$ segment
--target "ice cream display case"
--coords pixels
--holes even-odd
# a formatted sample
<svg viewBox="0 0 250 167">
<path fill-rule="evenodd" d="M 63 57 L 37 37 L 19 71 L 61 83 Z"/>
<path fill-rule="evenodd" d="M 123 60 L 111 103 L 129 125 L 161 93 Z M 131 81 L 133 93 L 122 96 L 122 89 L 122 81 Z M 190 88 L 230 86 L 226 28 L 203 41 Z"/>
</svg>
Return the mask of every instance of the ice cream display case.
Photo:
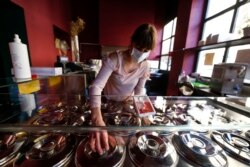
<svg viewBox="0 0 250 167">
<path fill-rule="evenodd" d="M 12 93 L 0 93 L 0 100 L 0 166 L 72 166 L 76 167 L 101 166 L 118 166 L 129 167 L 133 166 L 188 167 L 194 166 L 217 167 L 232 167 L 239 166 L 246 167 L 250 165 L 250 117 L 249 98 L 245 97 L 240 98 L 224 97 L 177 97 L 155 96 L 132 96 L 123 101 L 114 101 L 114 99 L 122 99 L 115 96 L 102 96 L 102 106 L 101 104 L 102 115 L 106 125 L 105 127 L 97 127 L 92 125 L 89 96 L 83 95 L 83 92 L 78 93 L 74 91 L 58 93 L 53 91 L 46 93 L 37 91 L 32 93 L 22 94 L 17 92 Z M 101 155 L 91 149 L 89 142 L 89 134 L 98 131 L 108 131 L 109 150 L 105 150 Z"/>
</svg>

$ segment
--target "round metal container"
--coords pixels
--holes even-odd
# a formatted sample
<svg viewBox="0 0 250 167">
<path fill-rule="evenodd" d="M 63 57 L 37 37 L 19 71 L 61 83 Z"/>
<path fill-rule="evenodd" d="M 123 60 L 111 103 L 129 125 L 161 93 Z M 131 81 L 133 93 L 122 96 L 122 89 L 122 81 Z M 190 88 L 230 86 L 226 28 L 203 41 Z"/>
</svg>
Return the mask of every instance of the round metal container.
<svg viewBox="0 0 250 167">
<path fill-rule="evenodd" d="M 183 133 L 176 134 L 173 136 L 172 141 L 177 151 L 182 158 L 183 160 L 187 162 L 193 166 L 198 167 L 224 167 L 228 166 L 228 162 L 226 157 L 223 153 L 222 149 L 208 138 L 201 134 L 194 132 L 181 132 Z M 180 166 L 182 165 L 177 165 Z"/>
<path fill-rule="evenodd" d="M 168 139 L 164 137 L 157 136 L 157 133 L 143 133 L 139 132 L 130 139 L 128 146 L 128 155 L 134 166 L 145 166 L 166 167 L 172 167 L 176 166 L 177 163 L 179 158 L 175 149 Z"/>
<path fill-rule="evenodd" d="M 91 126 L 92 122 L 91 117 L 91 111 L 86 111 L 80 114 L 81 113 L 74 113 L 74 112 L 70 114 L 70 118 L 69 125 L 74 126 L 80 127 L 81 126 L 88 127 L 86 126 Z M 70 132 L 78 136 L 86 136 L 90 133 L 87 131 L 74 131 Z"/>
<path fill-rule="evenodd" d="M 81 113 L 71 113 L 70 116 L 70 120 L 69 125 L 76 126 L 90 126 L 91 124 L 91 111 L 84 111 L 86 112 L 79 114 Z"/>
<path fill-rule="evenodd" d="M 250 164 L 250 140 L 242 135 L 230 133 L 225 133 L 213 132 L 211 136 L 216 142 L 217 143 L 232 157 L 243 163 L 248 164 Z"/>
<path fill-rule="evenodd" d="M 76 144 L 76 140 L 74 136 L 67 134 L 58 134 L 54 133 L 52 134 L 48 134 L 37 138 L 33 141 L 31 145 L 26 151 L 24 155 L 21 155 L 15 159 L 14 164 L 14 166 L 37 166 L 41 167 L 48 166 L 58 166 L 56 167 L 66 166 L 71 161 L 72 157 Z"/>
<path fill-rule="evenodd" d="M 103 113 L 103 119 L 107 126 L 141 126 L 141 120 L 136 113 L 134 106 L 134 105 L 131 101 L 115 102 L 111 103 L 111 101 L 110 100 L 107 104 L 106 109 L 102 109 Z M 136 131 L 129 131 L 124 129 L 124 130 L 117 131 L 113 131 L 110 133 L 116 135 L 121 136 L 128 136 L 132 134 L 136 133 Z"/>
<path fill-rule="evenodd" d="M 156 115 L 152 115 L 148 116 L 148 118 L 152 125 L 166 125 L 166 126 L 170 125 L 174 125 L 170 118 L 165 114 L 159 113 L 154 114 Z"/>
<path fill-rule="evenodd" d="M 26 132 L 21 132 L 17 133 L 0 133 L 0 166 L 5 166 L 13 161 L 14 158 L 18 153 L 20 149 L 26 142 L 28 138 L 28 136 Z"/>
<path fill-rule="evenodd" d="M 32 124 L 37 125 L 66 125 L 68 122 L 68 118 L 65 111 L 62 109 L 58 110 L 52 112 L 48 112 L 40 115 L 39 116 Z"/>
<path fill-rule="evenodd" d="M 95 152 L 92 151 L 89 144 L 89 138 L 83 139 L 78 146 L 76 151 L 75 158 L 75 165 L 78 167 L 90 167 L 97 166 L 119 167 L 123 166 L 123 163 L 125 159 L 126 153 L 126 147 L 120 143 L 116 139 L 115 137 L 111 136 L 109 136 L 109 144 L 110 148 L 107 152 L 106 150 L 101 156 L 99 153 Z"/>
</svg>

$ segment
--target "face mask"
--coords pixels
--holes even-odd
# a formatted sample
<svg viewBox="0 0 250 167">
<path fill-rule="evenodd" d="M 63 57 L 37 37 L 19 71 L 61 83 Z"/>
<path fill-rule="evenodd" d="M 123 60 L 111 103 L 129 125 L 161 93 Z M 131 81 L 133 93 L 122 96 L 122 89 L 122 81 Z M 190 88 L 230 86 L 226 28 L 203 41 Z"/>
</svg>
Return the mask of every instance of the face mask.
<svg viewBox="0 0 250 167">
<path fill-rule="evenodd" d="M 142 52 L 135 48 L 133 48 L 131 54 L 131 55 L 136 62 L 139 63 L 146 59 L 149 55 L 150 53 L 150 51 L 146 52 Z"/>
</svg>

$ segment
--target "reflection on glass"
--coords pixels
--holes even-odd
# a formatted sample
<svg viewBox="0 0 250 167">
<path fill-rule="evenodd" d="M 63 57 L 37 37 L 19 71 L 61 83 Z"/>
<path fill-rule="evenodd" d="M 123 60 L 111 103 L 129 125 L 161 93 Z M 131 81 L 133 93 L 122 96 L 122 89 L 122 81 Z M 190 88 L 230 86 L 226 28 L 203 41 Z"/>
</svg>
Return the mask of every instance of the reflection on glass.
<svg viewBox="0 0 250 167">
<path fill-rule="evenodd" d="M 206 22 L 204 25 L 203 33 L 202 38 L 202 39 L 206 39 L 206 37 L 210 34 L 216 34 L 225 33 L 229 33 L 231 23 L 233 14 L 233 11 L 230 11 L 216 18 Z"/>
<path fill-rule="evenodd" d="M 202 76 L 207 77 L 211 77 L 213 70 L 213 68 L 214 64 L 218 64 L 222 62 L 223 57 L 225 50 L 225 48 L 220 48 L 218 49 L 213 49 L 209 50 L 201 51 L 198 56 L 198 62 L 196 72 L 200 74 Z M 210 62 L 206 62 L 206 57 L 208 54 L 212 54 L 214 55 L 212 61 L 211 59 L 211 64 Z"/>
<path fill-rule="evenodd" d="M 168 54 L 168 53 L 170 50 L 171 39 L 169 39 L 162 42 L 162 53 L 160 54 Z"/>
<path fill-rule="evenodd" d="M 216 0 L 209 0 L 208 5 L 206 16 L 206 18 L 207 18 L 213 15 L 218 13 L 223 10 L 226 9 L 231 6 L 235 4 L 236 2 L 236 0 L 218 0 L 220 1 Z"/>
<path fill-rule="evenodd" d="M 36 108 L 36 103 L 35 94 L 22 94 L 24 95 L 19 94 L 18 97 L 19 95 L 20 106 L 22 111 L 20 115 L 20 119 L 22 120 L 26 120 L 26 119 L 31 117 L 33 113 L 33 112 Z"/>
</svg>

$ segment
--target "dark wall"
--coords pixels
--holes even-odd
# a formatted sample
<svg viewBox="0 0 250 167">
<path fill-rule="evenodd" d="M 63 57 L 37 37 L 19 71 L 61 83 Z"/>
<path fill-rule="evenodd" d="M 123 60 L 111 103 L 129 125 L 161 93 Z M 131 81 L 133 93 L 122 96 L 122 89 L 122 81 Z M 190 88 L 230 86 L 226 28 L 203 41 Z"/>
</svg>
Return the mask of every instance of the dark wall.
<svg viewBox="0 0 250 167">
<path fill-rule="evenodd" d="M 158 39 L 156 48 L 151 52 L 149 59 L 153 59 L 159 55 L 161 50 L 162 31 L 164 26 L 168 20 L 176 16 L 177 6 L 177 1 L 171 0 L 167 1 L 161 0 L 143 0 L 143 4 L 141 0 L 125 0 L 121 1 L 113 0 L 107 0 L 103 1 L 100 1 L 100 28 L 99 32 L 100 36 L 100 43 L 104 45 L 123 46 L 128 46 L 130 43 L 130 38 L 133 32 L 137 26 L 143 23 L 151 23 L 155 25 L 157 29 L 158 33 Z"/>
<path fill-rule="evenodd" d="M 156 17 L 155 19 L 158 23 L 160 20 L 160 23 L 164 25 L 170 21 L 177 16 L 178 6 L 180 0 L 166 0 L 168 1 L 162 0 L 155 0 L 156 6 L 155 17 Z"/>
<path fill-rule="evenodd" d="M 103 46 L 120 46 L 127 47 L 130 43 L 130 37 L 134 30 L 138 25 L 146 22 L 151 23 L 155 25 L 158 31 L 158 39 L 157 46 L 150 56 L 152 59 L 160 54 L 161 47 L 162 31 L 163 27 L 166 23 L 168 21 L 176 16 L 177 7 L 178 1 L 174 0 L 165 1 L 163 0 L 143 0 L 143 4 L 141 0 L 94 0 L 90 1 L 84 0 L 75 0 L 71 1 L 72 5 L 72 14 L 75 19 L 78 15 L 85 20 L 86 24 L 84 31 L 79 34 L 80 43 L 95 43 L 99 44 Z M 87 52 L 85 55 L 89 55 Z"/>
<path fill-rule="evenodd" d="M 23 43 L 29 44 L 28 43 L 25 21 L 24 12 L 24 10 L 20 7 L 13 3 L 7 0 L 3 0 L 1 1 L 0 2 L 0 19 L 2 22 L 0 28 L 0 77 L 10 77 L 11 75 L 11 70 L 12 66 L 10 53 L 8 43 L 13 41 L 14 35 L 14 34 L 18 34 Z"/>
<path fill-rule="evenodd" d="M 79 41 L 83 43 L 99 43 L 99 0 L 73 0 L 71 1 L 71 5 L 72 19 L 74 20 L 78 17 L 82 18 L 85 22 L 86 23 L 85 28 L 79 35 Z"/>
</svg>

